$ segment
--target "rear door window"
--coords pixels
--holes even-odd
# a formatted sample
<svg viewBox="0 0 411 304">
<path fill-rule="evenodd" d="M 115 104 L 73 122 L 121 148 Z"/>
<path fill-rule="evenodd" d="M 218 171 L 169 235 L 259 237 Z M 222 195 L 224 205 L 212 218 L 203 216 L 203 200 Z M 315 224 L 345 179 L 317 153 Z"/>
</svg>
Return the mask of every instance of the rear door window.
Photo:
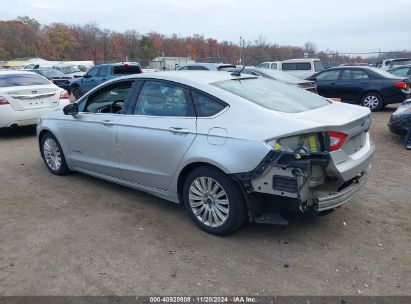
<svg viewBox="0 0 411 304">
<path fill-rule="evenodd" d="M 190 99 L 188 90 L 175 84 L 164 82 L 150 80 L 145 82 L 138 97 L 137 104 L 134 110 L 134 115 L 161 116 L 183 116 L 194 117 L 195 113 Z"/>
<path fill-rule="evenodd" d="M 340 72 L 340 70 L 329 70 L 331 71 L 326 71 L 321 73 L 316 76 L 316 80 L 323 81 L 333 81 L 338 79 Z"/>
<path fill-rule="evenodd" d="M 347 69 L 343 71 L 342 78 L 340 79 L 345 80 L 368 80 L 369 78 L 368 74 L 364 71 L 361 70 Z"/>
<path fill-rule="evenodd" d="M 0 87 L 26 86 L 39 85 L 49 85 L 50 83 L 51 82 L 44 77 L 34 73 L 32 74 L 6 74 L 0 75 Z"/>
</svg>

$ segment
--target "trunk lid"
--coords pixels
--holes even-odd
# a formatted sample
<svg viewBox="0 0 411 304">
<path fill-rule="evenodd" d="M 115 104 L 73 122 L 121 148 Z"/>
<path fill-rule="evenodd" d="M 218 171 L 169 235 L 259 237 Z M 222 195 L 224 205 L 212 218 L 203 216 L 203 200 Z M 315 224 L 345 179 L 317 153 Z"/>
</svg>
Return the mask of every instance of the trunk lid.
<svg viewBox="0 0 411 304">
<path fill-rule="evenodd" d="M 55 107 L 59 105 L 60 98 L 59 94 L 60 90 L 58 87 L 53 87 L 49 86 L 39 85 L 40 86 L 20 87 L 10 87 L 2 89 L 1 95 L 5 97 L 13 108 L 14 110 L 19 111 L 34 109 L 47 108 Z"/>
<path fill-rule="evenodd" d="M 281 116 L 286 117 L 292 121 L 293 121 L 292 126 L 293 131 L 288 133 L 280 137 L 285 137 L 310 133 L 330 131 L 334 131 L 343 133 L 348 135 L 341 149 L 348 155 L 352 155 L 364 147 L 367 138 L 366 134 L 371 124 L 371 113 L 367 108 L 359 106 L 345 104 L 337 102 L 334 102 L 328 106 L 327 106 L 299 113 L 281 113 Z"/>
</svg>

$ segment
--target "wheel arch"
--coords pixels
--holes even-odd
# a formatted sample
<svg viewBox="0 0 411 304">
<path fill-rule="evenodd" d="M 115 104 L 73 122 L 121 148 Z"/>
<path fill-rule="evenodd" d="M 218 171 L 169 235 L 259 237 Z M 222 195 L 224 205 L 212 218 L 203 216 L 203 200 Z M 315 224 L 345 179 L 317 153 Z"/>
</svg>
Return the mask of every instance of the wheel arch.
<svg viewBox="0 0 411 304">
<path fill-rule="evenodd" d="M 383 104 L 385 104 L 384 99 L 384 97 L 378 90 L 374 89 L 369 89 L 365 91 L 364 91 L 361 96 L 360 98 L 360 102 L 362 102 L 362 98 L 363 99 L 365 95 L 372 93 L 375 93 L 379 95 L 382 99 Z"/>
<path fill-rule="evenodd" d="M 203 161 L 198 161 L 196 162 L 188 163 L 179 171 L 177 181 L 177 192 L 179 201 L 183 206 L 182 201 L 182 193 L 184 182 L 189 173 L 191 172 L 195 169 L 201 167 L 210 167 L 215 169 L 225 174 L 226 174 L 225 170 L 216 165 L 209 162 Z"/>
</svg>

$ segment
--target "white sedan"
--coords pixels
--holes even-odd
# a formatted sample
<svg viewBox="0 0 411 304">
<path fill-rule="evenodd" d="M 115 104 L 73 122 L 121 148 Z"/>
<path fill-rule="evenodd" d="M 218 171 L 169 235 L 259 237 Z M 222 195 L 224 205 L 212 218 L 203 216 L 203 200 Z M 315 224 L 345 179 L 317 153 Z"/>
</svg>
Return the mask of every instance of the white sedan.
<svg viewBox="0 0 411 304">
<path fill-rule="evenodd" d="M 57 109 L 61 109 L 69 103 L 69 95 L 67 91 L 58 87 L 42 76 L 31 72 L 15 71 L 0 71 L 0 128 L 9 127 L 16 127 L 36 124 L 37 120 L 45 113 Z"/>
</svg>

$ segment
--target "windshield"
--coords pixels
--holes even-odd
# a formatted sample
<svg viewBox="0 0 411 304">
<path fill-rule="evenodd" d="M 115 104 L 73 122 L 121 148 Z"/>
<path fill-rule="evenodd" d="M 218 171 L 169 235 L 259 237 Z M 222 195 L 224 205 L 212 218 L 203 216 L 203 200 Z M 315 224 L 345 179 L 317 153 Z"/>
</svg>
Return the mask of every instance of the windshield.
<svg viewBox="0 0 411 304">
<path fill-rule="evenodd" d="M 60 67 L 61 71 L 65 74 L 68 74 L 80 72 L 82 71 L 77 67 L 79 66 L 74 65 L 72 66 L 64 66 Z"/>
<path fill-rule="evenodd" d="M 267 109 L 289 113 L 297 113 L 329 105 L 331 102 L 319 96 L 291 86 L 282 83 L 277 81 L 265 78 L 250 78 L 246 79 L 238 79 L 219 81 L 210 84 L 214 86 L 246 99 Z"/>
<path fill-rule="evenodd" d="M 49 85 L 50 83 L 47 79 L 39 75 L 32 73 L 34 74 L 10 74 L 0 75 L 0 87 L 26 86 L 37 85 Z"/>
</svg>

